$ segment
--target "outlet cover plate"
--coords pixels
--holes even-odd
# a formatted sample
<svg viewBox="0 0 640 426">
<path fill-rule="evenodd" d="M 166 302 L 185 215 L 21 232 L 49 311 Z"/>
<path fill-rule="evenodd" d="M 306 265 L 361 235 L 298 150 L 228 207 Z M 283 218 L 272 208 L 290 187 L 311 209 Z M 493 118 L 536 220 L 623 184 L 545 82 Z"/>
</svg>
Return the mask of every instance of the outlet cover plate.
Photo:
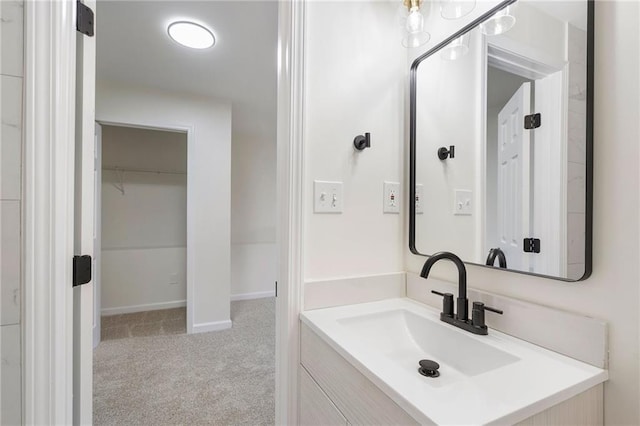
<svg viewBox="0 0 640 426">
<path fill-rule="evenodd" d="M 399 214 L 400 212 L 401 199 L 400 194 L 400 184 L 397 182 L 389 182 L 385 181 L 383 185 L 383 213 Z"/>
</svg>

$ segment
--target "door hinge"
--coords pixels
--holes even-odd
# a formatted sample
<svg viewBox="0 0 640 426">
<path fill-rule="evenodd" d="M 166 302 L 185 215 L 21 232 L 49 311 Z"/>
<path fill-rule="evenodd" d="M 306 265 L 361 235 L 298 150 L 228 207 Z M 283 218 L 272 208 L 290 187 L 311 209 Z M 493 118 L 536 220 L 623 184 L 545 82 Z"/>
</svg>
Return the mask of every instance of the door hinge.
<svg viewBox="0 0 640 426">
<path fill-rule="evenodd" d="M 524 116 L 524 128 L 527 129 L 533 129 L 537 128 L 541 126 L 541 114 L 539 113 L 535 113 L 533 114 Z"/>
<path fill-rule="evenodd" d="M 536 238 L 525 238 L 523 241 L 523 251 L 529 253 L 540 253 L 540 246 L 541 240 Z"/>
<path fill-rule="evenodd" d="M 279 296 L 278 295 L 278 283 L 279 282 L 275 281 L 275 297 Z"/>
<path fill-rule="evenodd" d="M 76 27 L 77 31 L 82 33 L 90 37 L 94 37 L 94 13 L 92 9 L 82 3 L 78 0 L 77 3 L 77 14 Z"/>
<path fill-rule="evenodd" d="M 73 259 L 73 287 L 85 284 L 90 282 L 92 278 L 92 257 L 88 255 L 84 255 L 80 256 L 76 255 Z"/>
</svg>

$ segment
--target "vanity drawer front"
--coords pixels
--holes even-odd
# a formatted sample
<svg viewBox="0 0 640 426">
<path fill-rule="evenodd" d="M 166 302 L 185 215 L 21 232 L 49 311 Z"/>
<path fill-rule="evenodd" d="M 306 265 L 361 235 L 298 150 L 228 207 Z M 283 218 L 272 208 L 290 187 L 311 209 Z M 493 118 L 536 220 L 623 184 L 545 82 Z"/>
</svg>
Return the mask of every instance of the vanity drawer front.
<svg viewBox="0 0 640 426">
<path fill-rule="evenodd" d="M 344 415 L 350 424 L 359 425 L 417 425 L 418 423 L 363 375 L 304 324 L 301 324 L 301 363 L 311 376 Z"/>
<path fill-rule="evenodd" d="M 299 424 L 302 426 L 331 426 L 342 425 L 346 426 L 348 424 L 346 419 L 303 367 L 300 366 L 300 383 Z"/>
</svg>

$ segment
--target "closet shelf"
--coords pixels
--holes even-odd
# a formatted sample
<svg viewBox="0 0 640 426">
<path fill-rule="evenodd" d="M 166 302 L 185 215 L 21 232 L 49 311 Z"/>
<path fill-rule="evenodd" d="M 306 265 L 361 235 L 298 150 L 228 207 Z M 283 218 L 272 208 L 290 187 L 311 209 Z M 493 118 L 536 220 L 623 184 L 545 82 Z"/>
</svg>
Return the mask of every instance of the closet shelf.
<svg viewBox="0 0 640 426">
<path fill-rule="evenodd" d="M 103 166 L 102 168 L 103 170 L 121 172 L 149 173 L 162 174 L 184 175 L 188 174 L 186 172 L 170 171 L 155 170 L 145 169 L 127 168 L 112 166 Z"/>
<path fill-rule="evenodd" d="M 123 196 L 125 195 L 124 174 L 128 172 L 139 173 L 163 174 L 176 175 L 187 175 L 187 172 L 166 171 L 143 169 L 127 168 L 123 168 L 115 166 L 103 166 L 102 169 L 104 171 L 115 171 L 118 182 L 112 182 L 111 185 L 115 187 Z"/>
</svg>

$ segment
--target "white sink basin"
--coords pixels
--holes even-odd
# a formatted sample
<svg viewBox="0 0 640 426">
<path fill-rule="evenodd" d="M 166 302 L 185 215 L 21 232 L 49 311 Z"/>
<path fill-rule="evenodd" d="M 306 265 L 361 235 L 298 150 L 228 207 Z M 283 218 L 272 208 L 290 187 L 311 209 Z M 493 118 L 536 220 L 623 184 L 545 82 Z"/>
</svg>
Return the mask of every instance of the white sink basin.
<svg viewBox="0 0 640 426">
<path fill-rule="evenodd" d="M 418 315 L 406 309 L 396 309 L 338 319 L 339 324 L 379 354 L 387 357 L 390 362 L 405 365 L 415 371 L 420 359 L 431 359 L 441 364 L 441 380 L 427 380 L 426 383 L 439 386 L 461 377 L 471 377 L 516 362 L 519 358 L 495 347 L 486 344 L 480 340 L 470 339 L 463 333 L 455 332 L 428 317 Z"/>
<path fill-rule="evenodd" d="M 578 394 L 606 380 L 606 371 L 561 355 L 493 330 L 486 336 L 475 335 L 442 322 L 436 310 L 409 299 L 391 299 L 383 301 L 308 311 L 301 314 L 301 320 L 420 423 L 453 424 L 503 424 L 516 423 Z M 418 373 L 420 359 L 429 359 L 440 363 L 440 377 L 426 378 Z"/>
</svg>

